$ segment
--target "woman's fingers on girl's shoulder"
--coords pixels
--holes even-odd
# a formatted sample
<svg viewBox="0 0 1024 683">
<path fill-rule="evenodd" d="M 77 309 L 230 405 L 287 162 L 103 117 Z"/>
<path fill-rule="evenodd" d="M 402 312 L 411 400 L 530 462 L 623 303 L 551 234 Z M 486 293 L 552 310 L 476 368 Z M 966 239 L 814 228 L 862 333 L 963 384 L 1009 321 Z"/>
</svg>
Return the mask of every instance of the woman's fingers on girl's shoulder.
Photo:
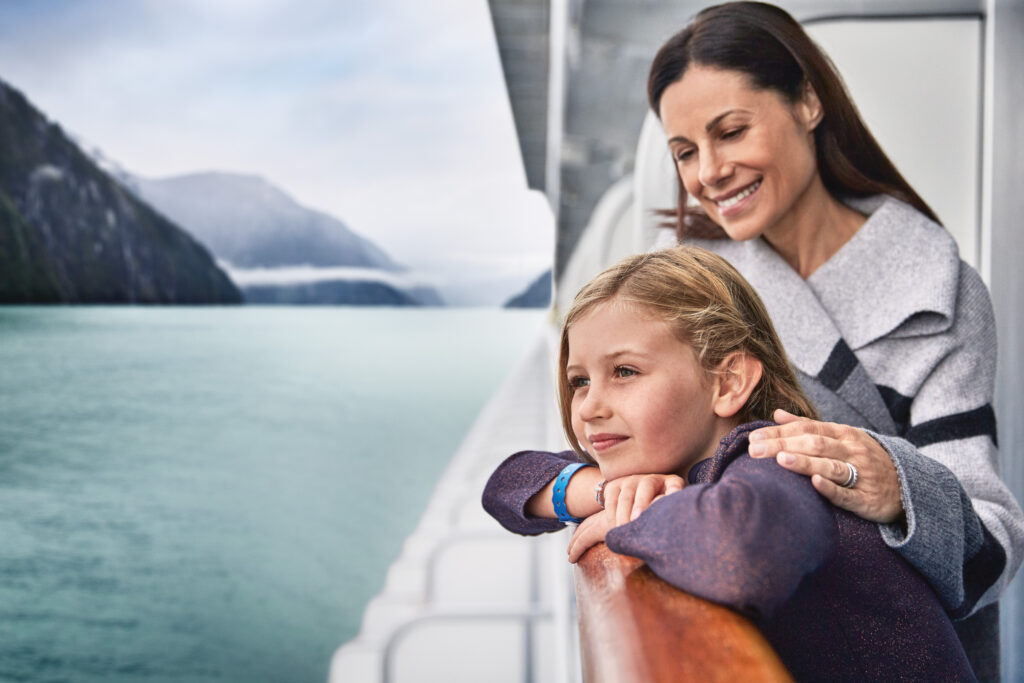
<svg viewBox="0 0 1024 683">
<path fill-rule="evenodd" d="M 815 473 L 814 462 L 818 458 L 812 458 L 802 454 L 785 451 L 779 451 L 775 456 L 779 465 L 790 471 L 807 476 L 811 476 Z"/>
<path fill-rule="evenodd" d="M 763 439 L 751 440 L 748 447 L 748 451 L 752 457 L 768 457 L 775 456 L 782 452 L 796 453 L 824 457 L 841 457 L 834 453 L 838 440 L 831 435 L 824 434 L 816 430 L 814 431 L 798 431 L 791 433 L 782 433 L 774 437 Z"/>
<path fill-rule="evenodd" d="M 781 425 L 799 421 L 810 421 L 810 418 L 803 417 L 795 415 L 783 409 L 776 409 L 773 414 L 773 420 Z"/>
<path fill-rule="evenodd" d="M 832 479 L 815 473 L 811 478 L 812 485 L 819 493 L 833 504 L 839 507 L 859 515 L 861 514 L 856 496 L 852 490 L 841 486 L 835 483 Z"/>
<path fill-rule="evenodd" d="M 877 478 L 864 480 L 862 470 L 856 485 L 851 488 L 844 487 L 831 477 L 814 474 L 811 478 L 812 484 L 819 493 L 833 504 L 871 522 L 882 523 L 892 523 L 899 519 L 903 512 L 902 504 L 892 504 L 887 496 L 880 490 Z M 849 475 L 848 469 L 841 478 L 845 482 Z"/>
<path fill-rule="evenodd" d="M 764 427 L 755 430 L 750 433 L 750 440 L 753 441 L 793 437 L 805 435 L 821 435 L 835 438 L 839 436 L 843 430 L 853 428 L 840 424 L 796 417 L 791 421 L 772 426 Z"/>
<path fill-rule="evenodd" d="M 845 482 L 850 476 L 850 471 L 845 461 L 825 456 L 810 456 L 805 454 L 786 451 L 780 451 L 776 458 L 777 462 L 786 469 L 806 476 L 819 475 L 837 484 Z"/>
</svg>

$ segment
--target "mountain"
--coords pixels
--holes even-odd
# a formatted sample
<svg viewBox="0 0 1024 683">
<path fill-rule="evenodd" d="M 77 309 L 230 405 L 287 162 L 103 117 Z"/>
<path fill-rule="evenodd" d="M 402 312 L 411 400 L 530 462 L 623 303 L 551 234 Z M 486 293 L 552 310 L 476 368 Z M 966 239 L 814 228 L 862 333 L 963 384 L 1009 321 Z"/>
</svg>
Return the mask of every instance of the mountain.
<svg viewBox="0 0 1024 683">
<path fill-rule="evenodd" d="M 382 282 L 364 281 L 329 280 L 316 282 L 274 285 L 256 285 L 245 287 L 244 291 L 247 303 L 252 304 L 322 305 L 377 306 L 419 306 L 423 304 L 408 293 Z"/>
<path fill-rule="evenodd" d="M 551 284 L 552 274 L 551 270 L 548 270 L 531 283 L 528 288 L 505 303 L 504 308 L 544 308 L 550 305 L 552 290 Z"/>
<path fill-rule="evenodd" d="M 0 303 L 153 303 L 180 304 L 239 303 L 242 295 L 201 244 L 141 201 L 104 172 L 65 135 L 59 126 L 48 121 L 22 94 L 0 80 Z"/>
<path fill-rule="evenodd" d="M 394 271 L 400 269 L 382 249 L 352 231 L 342 222 L 326 214 L 303 207 L 281 190 L 258 176 L 218 172 L 183 175 L 164 179 L 150 179 L 126 175 L 123 179 L 140 197 L 189 231 L 219 258 L 239 268 L 277 267 L 294 265 L 367 267 Z"/>
</svg>

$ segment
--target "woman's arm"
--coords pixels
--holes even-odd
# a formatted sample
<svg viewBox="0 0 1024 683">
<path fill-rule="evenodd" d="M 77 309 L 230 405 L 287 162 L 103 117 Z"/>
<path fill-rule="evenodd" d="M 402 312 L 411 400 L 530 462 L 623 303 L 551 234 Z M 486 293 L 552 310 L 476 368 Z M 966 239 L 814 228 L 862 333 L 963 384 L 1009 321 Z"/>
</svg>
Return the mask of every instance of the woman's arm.
<svg viewBox="0 0 1024 683">
<path fill-rule="evenodd" d="M 873 434 L 889 453 L 899 472 L 906 524 L 880 525 L 883 540 L 903 556 L 928 579 L 952 618 L 962 618 L 997 599 L 1003 587 L 1002 576 L 1008 581 L 1016 570 L 1016 563 L 1011 566 L 1008 551 L 1021 540 L 1008 534 L 1020 534 L 1019 506 L 992 468 L 988 474 L 980 472 L 972 487 L 942 463 L 941 454 L 930 455 L 931 448 L 919 448 L 905 439 Z M 988 436 L 958 440 L 956 459 L 968 459 L 980 465 L 987 452 L 991 452 L 990 468 L 996 457 L 994 444 L 985 445 Z M 1006 549 L 989 528 L 999 530 L 1007 541 Z M 974 490 L 975 499 L 970 498 L 968 487 Z"/>
<path fill-rule="evenodd" d="M 833 553 L 837 533 L 829 507 L 804 478 L 780 468 L 774 461 L 741 457 L 727 467 L 720 480 L 711 484 L 696 484 L 656 501 L 634 521 L 607 531 L 606 544 L 616 552 L 642 558 L 659 577 L 685 591 L 738 610 L 755 620 L 767 618 L 796 591 L 804 577 L 818 568 Z"/>
<path fill-rule="evenodd" d="M 815 476 L 815 487 L 837 505 L 873 521 L 879 521 L 883 538 L 927 578 L 952 616 L 961 617 L 995 601 L 1018 568 L 1024 546 L 1024 513 L 998 475 L 998 458 L 992 402 L 996 356 L 994 319 L 987 291 L 977 274 L 965 265 L 962 271 L 954 324 L 947 334 L 952 342 L 912 398 L 905 399 L 908 426 L 902 438 L 842 427 L 871 442 L 859 452 L 850 449 L 838 433 L 823 432 L 823 422 L 780 420 L 788 423 L 765 431 L 765 456 L 779 455 L 779 463 L 796 472 Z M 835 484 L 843 474 L 845 460 L 855 463 L 862 477 L 853 489 L 844 489 Z M 895 509 L 903 514 L 888 518 L 874 512 Z M 784 457 L 787 452 L 795 456 L 790 463 Z"/>
</svg>

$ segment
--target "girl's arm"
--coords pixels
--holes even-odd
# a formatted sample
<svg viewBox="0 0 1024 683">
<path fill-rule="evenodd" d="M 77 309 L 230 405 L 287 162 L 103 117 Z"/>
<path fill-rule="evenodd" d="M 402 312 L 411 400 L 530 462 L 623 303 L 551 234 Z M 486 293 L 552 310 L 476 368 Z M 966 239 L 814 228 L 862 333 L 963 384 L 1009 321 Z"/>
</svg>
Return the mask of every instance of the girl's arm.
<svg viewBox="0 0 1024 683">
<path fill-rule="evenodd" d="M 532 451 L 522 451 L 507 458 L 491 476 L 485 487 L 482 501 L 484 509 L 507 529 L 520 534 L 534 534 L 561 529 L 564 525 L 556 520 L 552 499 L 555 478 L 566 465 L 580 461 L 577 455 L 570 451 L 555 453 Z M 677 475 L 649 474 L 636 474 L 609 481 L 604 489 L 614 504 L 622 508 L 619 512 L 625 520 L 636 517 L 657 497 L 680 490 L 686 483 Z M 565 496 L 567 510 L 572 516 L 583 519 L 602 511 L 603 507 L 595 495 L 597 486 L 603 479 L 597 467 L 585 467 L 576 471 L 569 480 Z"/>
<path fill-rule="evenodd" d="M 522 451 L 514 454 L 501 463 L 489 479 L 483 492 L 482 501 L 484 509 L 509 531 L 525 535 L 532 535 L 562 529 L 565 525 L 557 520 L 551 500 L 554 480 L 566 465 L 581 461 L 573 451 L 555 453 L 536 451 Z M 594 497 L 595 486 L 602 478 L 597 467 L 584 467 L 577 471 L 569 481 L 565 497 L 568 512 L 575 517 L 583 518 L 600 509 Z"/>
<path fill-rule="evenodd" d="M 606 545 L 616 552 L 641 558 L 661 578 L 684 591 L 736 609 L 756 620 L 767 618 L 794 593 L 804 577 L 822 565 L 835 548 L 836 531 L 829 505 L 812 488 L 807 479 L 780 468 L 775 462 L 742 456 L 728 466 L 720 480 L 710 484 L 695 484 L 657 501 L 634 521 L 606 532 Z"/>
</svg>

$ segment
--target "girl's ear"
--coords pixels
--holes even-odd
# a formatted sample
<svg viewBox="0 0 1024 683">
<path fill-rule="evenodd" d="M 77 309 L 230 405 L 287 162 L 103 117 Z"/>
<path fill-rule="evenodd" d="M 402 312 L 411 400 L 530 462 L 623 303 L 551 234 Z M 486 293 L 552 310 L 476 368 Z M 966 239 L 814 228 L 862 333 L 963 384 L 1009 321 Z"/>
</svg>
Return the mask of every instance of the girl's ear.
<svg viewBox="0 0 1024 683">
<path fill-rule="evenodd" d="M 730 354 L 720 363 L 716 376 L 713 410 L 717 416 L 724 418 L 732 417 L 742 410 L 761 378 L 763 370 L 761 361 L 745 352 L 738 351 Z"/>
</svg>

